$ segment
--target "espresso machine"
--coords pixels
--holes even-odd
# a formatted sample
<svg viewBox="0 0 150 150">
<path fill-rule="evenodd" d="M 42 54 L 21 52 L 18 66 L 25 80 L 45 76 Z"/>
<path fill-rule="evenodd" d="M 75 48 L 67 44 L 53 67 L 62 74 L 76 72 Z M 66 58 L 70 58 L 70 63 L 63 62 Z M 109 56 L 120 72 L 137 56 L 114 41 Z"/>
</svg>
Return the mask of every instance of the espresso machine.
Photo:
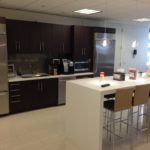
<svg viewBox="0 0 150 150">
<path fill-rule="evenodd" d="M 55 58 L 51 58 L 47 60 L 47 69 L 48 67 L 47 71 L 48 69 L 48 74 L 53 75 L 57 75 L 61 74 L 60 63 L 60 59 Z"/>
</svg>

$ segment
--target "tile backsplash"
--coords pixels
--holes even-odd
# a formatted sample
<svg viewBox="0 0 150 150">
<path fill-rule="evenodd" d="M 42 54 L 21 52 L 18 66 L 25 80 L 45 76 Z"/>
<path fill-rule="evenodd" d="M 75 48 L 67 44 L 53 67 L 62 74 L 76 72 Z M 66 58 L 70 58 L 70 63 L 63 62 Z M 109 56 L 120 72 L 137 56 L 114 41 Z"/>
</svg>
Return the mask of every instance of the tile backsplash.
<svg viewBox="0 0 150 150">
<path fill-rule="evenodd" d="M 47 58 L 48 56 L 44 54 L 18 54 L 10 56 L 9 55 L 8 62 L 10 64 L 14 64 L 15 68 L 17 74 L 23 74 L 43 72 L 47 72 L 46 63 Z"/>
</svg>

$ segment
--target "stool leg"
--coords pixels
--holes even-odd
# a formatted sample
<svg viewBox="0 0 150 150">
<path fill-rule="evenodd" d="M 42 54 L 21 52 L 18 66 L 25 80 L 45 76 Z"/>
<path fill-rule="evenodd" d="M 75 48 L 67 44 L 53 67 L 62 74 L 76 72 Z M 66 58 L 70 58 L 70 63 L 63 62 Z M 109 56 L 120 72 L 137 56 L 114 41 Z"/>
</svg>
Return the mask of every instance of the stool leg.
<svg viewBox="0 0 150 150">
<path fill-rule="evenodd" d="M 140 111 L 140 107 L 138 105 L 137 117 L 137 130 L 139 130 L 139 119 Z"/>
<path fill-rule="evenodd" d="M 121 134 L 122 127 L 121 122 L 122 124 L 122 110 L 120 113 L 120 132 Z"/>
<path fill-rule="evenodd" d="M 130 110 L 128 110 L 127 123 L 127 134 L 129 130 L 128 126 L 129 128 L 129 119 L 130 115 L 129 117 L 130 114 Z"/>
<path fill-rule="evenodd" d="M 145 104 L 145 109 L 146 107 L 145 113 L 146 121 L 147 133 L 147 144 L 149 140 L 149 127 L 148 114 L 148 104 Z"/>
<path fill-rule="evenodd" d="M 113 130 L 112 128 L 112 150 L 115 150 L 115 113 L 113 112 L 111 112 L 111 116 L 112 126 Z"/>
<path fill-rule="evenodd" d="M 130 116 L 129 114 L 130 120 L 130 150 L 133 150 L 134 147 L 132 146 L 134 145 L 133 140 L 133 106 L 130 110 Z"/>
</svg>

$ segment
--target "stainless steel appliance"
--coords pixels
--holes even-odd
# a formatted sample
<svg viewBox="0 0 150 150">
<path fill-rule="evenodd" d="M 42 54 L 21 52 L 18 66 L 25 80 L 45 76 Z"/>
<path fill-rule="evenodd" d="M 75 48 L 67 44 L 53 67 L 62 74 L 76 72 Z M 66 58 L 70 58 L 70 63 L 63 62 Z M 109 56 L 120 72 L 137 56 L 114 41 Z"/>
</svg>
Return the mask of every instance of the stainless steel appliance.
<svg viewBox="0 0 150 150">
<path fill-rule="evenodd" d="M 62 59 L 61 62 L 61 73 L 64 74 L 73 74 L 74 72 L 74 62 L 68 59 Z"/>
<path fill-rule="evenodd" d="M 7 58 L 7 54 L 6 37 L 6 25 L 4 23 L 0 23 L 0 115 L 8 114 L 9 112 L 9 104 L 8 87 L 8 73 Z"/>
<path fill-rule="evenodd" d="M 74 64 L 74 72 L 77 73 L 82 72 L 86 72 L 90 71 L 90 60 L 83 60 L 85 61 L 78 60 L 80 61 L 75 61 Z"/>
<path fill-rule="evenodd" d="M 94 36 L 94 58 L 93 67 L 95 76 L 98 76 L 101 71 L 105 72 L 105 75 L 113 75 L 114 69 L 114 63 L 115 47 L 115 34 L 113 33 L 114 34 L 106 33 L 95 33 Z M 107 45 L 106 43 L 107 41 Z"/>
<path fill-rule="evenodd" d="M 58 97 L 58 105 L 62 105 L 66 103 L 66 81 L 71 80 L 72 80 L 76 79 L 76 76 L 72 76 L 70 77 L 60 77 L 59 80 L 59 84 Z"/>
</svg>

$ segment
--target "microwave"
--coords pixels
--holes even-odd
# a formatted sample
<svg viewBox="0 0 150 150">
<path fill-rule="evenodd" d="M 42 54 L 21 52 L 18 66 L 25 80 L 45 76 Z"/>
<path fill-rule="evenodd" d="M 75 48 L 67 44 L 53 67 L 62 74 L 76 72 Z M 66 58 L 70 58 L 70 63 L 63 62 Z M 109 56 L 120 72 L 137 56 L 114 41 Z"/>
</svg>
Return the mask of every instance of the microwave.
<svg viewBox="0 0 150 150">
<path fill-rule="evenodd" d="M 89 72 L 90 70 L 90 62 L 88 61 L 75 61 L 74 64 L 74 71 L 75 73 L 84 72 Z"/>
</svg>

